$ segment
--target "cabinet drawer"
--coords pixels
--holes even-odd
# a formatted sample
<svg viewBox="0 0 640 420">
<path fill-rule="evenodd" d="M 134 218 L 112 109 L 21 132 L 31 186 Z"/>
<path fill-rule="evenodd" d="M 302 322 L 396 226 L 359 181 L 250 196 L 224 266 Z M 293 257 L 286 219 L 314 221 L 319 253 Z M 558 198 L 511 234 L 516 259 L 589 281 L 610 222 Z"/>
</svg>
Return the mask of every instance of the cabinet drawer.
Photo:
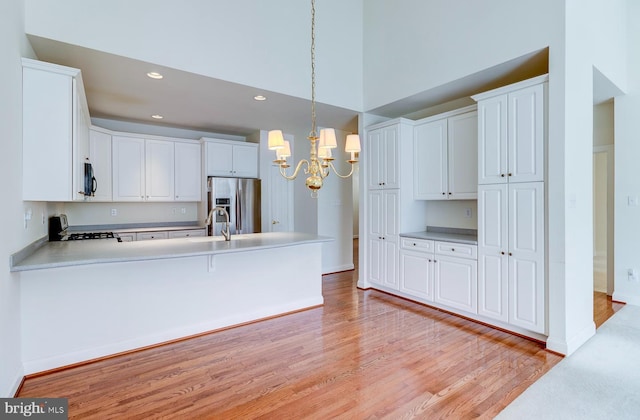
<svg viewBox="0 0 640 420">
<path fill-rule="evenodd" d="M 159 231 L 157 232 L 138 232 L 136 235 L 136 240 L 140 241 L 141 240 L 149 240 L 164 239 L 168 239 L 168 233 L 165 231 Z"/>
<path fill-rule="evenodd" d="M 198 237 L 202 237 L 207 235 L 204 229 L 192 229 L 190 230 L 184 230 L 170 231 L 168 234 L 169 239 L 176 238 Z"/>
<path fill-rule="evenodd" d="M 122 242 L 131 242 L 136 241 L 136 233 L 118 233 L 118 235 L 120 238 Z"/>
<path fill-rule="evenodd" d="M 434 240 L 426 240 L 410 238 L 401 238 L 401 248 L 404 249 L 425 252 L 434 252 Z"/>
<path fill-rule="evenodd" d="M 449 242 L 435 242 L 435 252 L 436 254 L 453 256 L 461 258 L 477 259 L 477 246 L 473 245 L 457 243 Z"/>
</svg>

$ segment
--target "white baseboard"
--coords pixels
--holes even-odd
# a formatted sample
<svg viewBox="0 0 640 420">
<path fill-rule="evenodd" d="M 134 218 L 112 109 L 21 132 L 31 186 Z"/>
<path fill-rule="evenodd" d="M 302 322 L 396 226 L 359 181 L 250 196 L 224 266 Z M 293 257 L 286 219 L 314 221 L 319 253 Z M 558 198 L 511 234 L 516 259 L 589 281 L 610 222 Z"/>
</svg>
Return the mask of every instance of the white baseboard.
<svg viewBox="0 0 640 420">
<path fill-rule="evenodd" d="M 350 264 L 346 264 L 335 266 L 329 267 L 325 269 L 323 269 L 323 273 L 321 274 L 327 274 L 340 272 L 345 271 L 353 270 L 354 269 L 354 265 L 355 264 L 351 263 Z"/>
<path fill-rule="evenodd" d="M 16 394 L 20 386 L 25 375 L 22 367 L 18 367 L 10 377 L 11 378 L 8 382 L 6 387 L 0 391 L 0 396 L 4 398 L 13 398 Z"/>
<path fill-rule="evenodd" d="M 576 335 L 570 339 L 566 340 L 561 340 L 551 336 L 550 335 L 547 341 L 547 349 L 568 356 L 574 352 L 594 335 L 595 335 L 595 322 L 586 327 Z"/>
</svg>

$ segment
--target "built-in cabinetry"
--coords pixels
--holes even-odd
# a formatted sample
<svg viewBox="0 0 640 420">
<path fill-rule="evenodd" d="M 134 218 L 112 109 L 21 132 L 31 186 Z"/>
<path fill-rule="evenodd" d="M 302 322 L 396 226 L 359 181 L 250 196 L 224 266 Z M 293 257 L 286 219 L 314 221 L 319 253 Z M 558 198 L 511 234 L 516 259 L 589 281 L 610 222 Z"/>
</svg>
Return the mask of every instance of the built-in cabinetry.
<svg viewBox="0 0 640 420">
<path fill-rule="evenodd" d="M 426 223 L 426 209 L 425 202 L 413 200 L 413 159 L 412 152 L 413 122 L 405 119 L 396 119 L 369 127 L 364 146 L 367 152 L 365 161 L 367 177 L 366 208 L 366 281 L 384 290 L 398 290 L 400 230 L 413 231 L 425 229 Z"/>
<path fill-rule="evenodd" d="M 258 178 L 258 145 L 253 143 L 248 143 L 235 141 L 206 138 L 200 139 L 204 143 L 206 167 L 205 170 L 207 176 L 229 177 Z"/>
<path fill-rule="evenodd" d="M 411 297 L 419 299 L 428 303 L 433 302 L 443 305 L 448 308 L 460 310 L 473 314 L 477 313 L 477 249 L 475 245 L 401 237 L 400 257 L 400 291 Z"/>
<path fill-rule="evenodd" d="M 93 196 L 86 197 L 88 201 L 112 201 L 112 143 L 111 134 L 107 131 L 102 130 L 96 127 L 91 127 L 89 135 L 89 159 L 92 165 L 95 179 L 96 179 L 96 187 Z"/>
<path fill-rule="evenodd" d="M 482 316 L 500 321 L 512 326 L 539 333 L 546 333 L 545 301 L 545 208 L 544 163 L 546 75 L 475 96 L 478 103 L 479 152 L 478 157 L 479 182 L 478 205 L 478 313 Z"/>
<path fill-rule="evenodd" d="M 201 169 L 200 145 L 195 143 L 187 143 L 174 140 L 154 139 L 116 135 L 112 137 L 113 201 L 200 201 L 202 176 Z"/>
<path fill-rule="evenodd" d="M 206 236 L 206 230 L 202 227 L 197 229 L 189 229 L 167 230 L 161 230 L 134 232 L 126 231 L 128 232 L 116 232 L 123 242 L 128 242 L 146 240 L 148 240 L 182 238 L 195 237 L 202 237 Z"/>
<path fill-rule="evenodd" d="M 414 130 L 414 172 L 415 176 L 414 195 L 416 199 L 434 200 L 457 199 L 475 199 L 477 195 L 477 113 L 474 106 L 417 121 Z"/>
<path fill-rule="evenodd" d="M 23 58 L 23 143 L 23 199 L 35 201 L 71 201 L 84 199 L 84 163 L 89 157 L 89 114 L 80 70 L 29 59 Z"/>
</svg>

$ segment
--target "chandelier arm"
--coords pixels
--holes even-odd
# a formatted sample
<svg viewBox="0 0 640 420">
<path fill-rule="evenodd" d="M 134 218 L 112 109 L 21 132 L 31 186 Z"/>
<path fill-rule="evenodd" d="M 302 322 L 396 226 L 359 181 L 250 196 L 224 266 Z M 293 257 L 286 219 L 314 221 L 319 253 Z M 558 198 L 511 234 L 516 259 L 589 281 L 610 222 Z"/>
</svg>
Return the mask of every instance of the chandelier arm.
<svg viewBox="0 0 640 420">
<path fill-rule="evenodd" d="M 351 164 L 351 168 L 350 172 L 346 175 L 341 175 L 337 170 L 333 164 L 332 162 L 328 162 L 329 167 L 330 167 L 337 176 L 341 178 L 348 178 L 353 174 L 354 170 L 354 164 Z M 327 176 L 329 172 L 327 169 Z"/>
<path fill-rule="evenodd" d="M 305 159 L 302 159 L 297 165 L 292 175 L 286 175 L 286 170 L 284 167 L 280 166 L 280 173 L 285 179 L 290 180 L 294 180 L 297 176 L 299 172 L 303 165 L 304 164 L 306 164 L 308 169 L 309 165 L 309 161 Z"/>
</svg>

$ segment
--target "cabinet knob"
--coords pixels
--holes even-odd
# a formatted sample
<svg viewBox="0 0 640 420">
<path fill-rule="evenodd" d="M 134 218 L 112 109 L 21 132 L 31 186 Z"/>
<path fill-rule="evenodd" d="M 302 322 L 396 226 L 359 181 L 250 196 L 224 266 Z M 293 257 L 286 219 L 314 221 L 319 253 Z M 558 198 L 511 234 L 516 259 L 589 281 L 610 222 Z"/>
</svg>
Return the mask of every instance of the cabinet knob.
<svg viewBox="0 0 640 420">
<path fill-rule="evenodd" d="M 438 261 L 434 259 L 433 262 L 436 263 Z"/>
<path fill-rule="evenodd" d="M 455 248 L 451 248 L 451 251 L 455 251 Z"/>
<path fill-rule="evenodd" d="M 512 256 L 512 253 L 510 252 L 507 254 L 510 256 Z"/>
<path fill-rule="evenodd" d="M 452 195 L 452 193 L 450 192 L 447 194 Z"/>
<path fill-rule="evenodd" d="M 442 192 L 442 195 L 446 195 L 446 193 L 444 192 Z"/>
<path fill-rule="evenodd" d="M 275 225 L 275 224 L 279 224 L 279 221 L 273 220 L 272 219 L 272 224 Z"/>
<path fill-rule="evenodd" d="M 501 255 L 505 255 L 505 252 L 503 251 L 501 251 Z"/>
<path fill-rule="evenodd" d="M 413 243 L 413 246 L 417 246 L 417 244 L 415 243 Z"/>
<path fill-rule="evenodd" d="M 505 177 L 505 174 L 500 174 L 501 177 Z"/>
<path fill-rule="evenodd" d="M 428 259 L 428 262 L 432 262 L 432 260 L 430 259 Z"/>
<path fill-rule="evenodd" d="M 508 176 L 511 177 L 512 175 L 512 173 L 508 173 Z"/>
</svg>

